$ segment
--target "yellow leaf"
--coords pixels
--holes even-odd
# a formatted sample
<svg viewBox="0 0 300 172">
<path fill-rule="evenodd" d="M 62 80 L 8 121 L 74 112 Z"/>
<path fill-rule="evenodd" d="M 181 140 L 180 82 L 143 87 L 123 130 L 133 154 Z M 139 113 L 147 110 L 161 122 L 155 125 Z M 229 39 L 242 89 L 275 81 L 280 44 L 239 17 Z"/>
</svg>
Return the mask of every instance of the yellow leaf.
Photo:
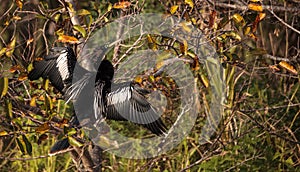
<svg viewBox="0 0 300 172">
<path fill-rule="evenodd" d="M 260 21 L 265 18 L 266 14 L 267 13 L 259 13 L 259 19 Z"/>
<path fill-rule="evenodd" d="M 0 79 L 0 91 L 1 97 L 0 98 L 1 98 L 7 94 L 8 88 L 8 78 L 6 77 L 4 77 Z"/>
<path fill-rule="evenodd" d="M 155 78 L 154 75 L 149 75 L 149 78 L 150 82 L 155 82 Z"/>
<path fill-rule="evenodd" d="M 45 122 L 45 123 L 36 128 L 35 132 L 36 131 L 38 133 L 44 133 L 48 131 L 50 129 L 49 122 Z"/>
<path fill-rule="evenodd" d="M 64 35 L 64 30 L 61 28 L 55 32 L 58 36 Z"/>
<path fill-rule="evenodd" d="M 64 35 L 60 35 L 58 38 L 58 42 L 66 43 L 75 44 L 79 43 L 79 40 L 76 38 L 72 36 Z"/>
<path fill-rule="evenodd" d="M 248 35 L 250 33 L 251 29 L 252 28 L 248 26 L 244 28 L 244 35 Z"/>
<path fill-rule="evenodd" d="M 111 10 L 113 7 L 111 3 L 110 2 L 107 10 L 107 11 L 111 11 Z"/>
<path fill-rule="evenodd" d="M 30 106 L 35 107 L 36 107 L 36 96 L 32 97 L 32 98 L 30 102 Z"/>
<path fill-rule="evenodd" d="M 137 83 L 141 84 L 143 80 L 143 78 L 142 77 L 138 75 L 139 76 L 135 77 L 134 81 Z"/>
<path fill-rule="evenodd" d="M 239 14 L 237 13 L 233 15 L 232 18 L 233 19 L 235 23 L 240 24 L 242 26 L 244 26 L 246 24 L 244 18 Z"/>
<path fill-rule="evenodd" d="M 0 136 L 4 136 L 8 135 L 8 132 L 6 131 L 0 131 Z"/>
<path fill-rule="evenodd" d="M 185 0 L 186 5 L 187 4 L 192 8 L 194 8 L 194 4 L 192 0 Z"/>
<path fill-rule="evenodd" d="M 250 2 L 255 2 L 253 3 L 261 2 L 261 0 L 250 0 Z"/>
<path fill-rule="evenodd" d="M 118 2 L 113 5 L 113 8 L 118 9 L 123 9 L 129 7 L 131 4 L 131 2 L 127 1 L 120 1 L 122 2 Z"/>
<path fill-rule="evenodd" d="M 262 5 L 250 3 L 249 5 L 248 3 L 248 9 L 255 11 L 262 12 L 263 10 L 263 9 Z"/>
<path fill-rule="evenodd" d="M 298 74 L 298 73 L 294 67 L 288 63 L 284 61 L 281 61 L 279 64 L 279 65 L 287 70 L 292 73 L 296 75 Z"/>
<path fill-rule="evenodd" d="M 236 32 L 233 31 L 229 32 L 228 36 L 229 36 L 239 41 L 241 41 L 241 36 Z"/>
<path fill-rule="evenodd" d="M 17 21 L 22 19 L 20 18 L 22 17 L 17 16 L 13 16 L 13 19 Z"/>
<path fill-rule="evenodd" d="M 208 79 L 204 74 L 200 74 L 200 78 L 203 84 L 207 89 L 209 85 L 209 80 Z"/>
<path fill-rule="evenodd" d="M 23 0 L 16 0 L 16 4 L 22 11 L 23 4 Z"/>
<path fill-rule="evenodd" d="M 5 48 L 7 47 L 3 47 L 0 51 L 0 57 L 4 54 L 5 54 L 7 49 Z"/>
<path fill-rule="evenodd" d="M 175 5 L 170 8 L 170 13 L 173 14 L 176 12 L 179 6 L 177 5 Z"/>
<path fill-rule="evenodd" d="M 11 57 L 14 51 L 16 42 L 16 38 L 15 36 L 9 44 L 8 44 L 6 53 L 5 53 L 7 57 Z"/>
<path fill-rule="evenodd" d="M 54 17 L 53 17 L 55 22 L 58 22 L 60 18 L 61 14 L 59 13 L 57 14 L 55 14 Z"/>
</svg>

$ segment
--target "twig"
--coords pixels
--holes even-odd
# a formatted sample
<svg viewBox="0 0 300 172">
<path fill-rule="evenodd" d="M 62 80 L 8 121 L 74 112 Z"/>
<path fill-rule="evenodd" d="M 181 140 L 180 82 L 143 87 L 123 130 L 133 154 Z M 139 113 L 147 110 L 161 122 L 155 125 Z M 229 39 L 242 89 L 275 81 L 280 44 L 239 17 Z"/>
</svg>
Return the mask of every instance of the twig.
<svg viewBox="0 0 300 172">
<path fill-rule="evenodd" d="M 269 10 L 271 9 L 267 9 L 274 17 L 287 27 L 299 34 L 300 34 L 300 31 L 296 29 L 284 21 L 273 12 L 273 9 Z"/>
<path fill-rule="evenodd" d="M 274 6 L 270 5 L 262 5 L 263 9 L 265 9 L 269 11 L 272 10 L 278 12 L 286 12 L 295 13 L 299 14 L 300 13 L 300 9 L 296 7 L 291 8 L 291 7 Z M 206 0 L 211 4 L 213 4 L 218 7 L 229 8 L 237 10 L 242 11 L 248 10 L 248 6 L 244 5 L 245 6 L 240 5 L 232 4 L 217 2 L 212 2 L 212 0 Z"/>
</svg>

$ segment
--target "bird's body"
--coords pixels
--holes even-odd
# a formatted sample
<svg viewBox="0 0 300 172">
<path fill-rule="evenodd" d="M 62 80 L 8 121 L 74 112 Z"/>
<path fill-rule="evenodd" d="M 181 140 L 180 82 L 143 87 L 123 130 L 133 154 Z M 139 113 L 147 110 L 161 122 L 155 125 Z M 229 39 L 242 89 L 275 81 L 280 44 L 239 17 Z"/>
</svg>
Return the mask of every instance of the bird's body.
<svg viewBox="0 0 300 172">
<path fill-rule="evenodd" d="M 125 121 L 128 120 L 132 122 L 143 126 L 156 135 L 160 135 L 166 132 L 166 127 L 160 117 L 152 106 L 147 100 L 144 95 L 139 92 L 131 82 L 121 83 L 112 83 L 114 73 L 114 69 L 111 63 L 107 60 L 102 61 L 96 74 L 88 71 L 76 64 L 77 62 L 75 54 L 71 48 L 59 47 L 53 49 L 51 53 L 42 60 L 34 63 L 34 68 L 28 75 L 28 79 L 33 80 L 40 78 L 38 77 L 48 78 L 56 89 L 58 89 L 64 96 L 67 101 L 72 100 L 78 103 L 86 103 L 88 110 L 93 109 L 94 118 L 97 120 L 104 118 L 108 119 Z M 82 94 L 88 98 L 80 101 Z M 73 71 L 76 65 L 76 72 Z M 86 101 L 92 101 L 92 104 Z M 96 81 L 92 81 L 94 77 Z"/>
</svg>

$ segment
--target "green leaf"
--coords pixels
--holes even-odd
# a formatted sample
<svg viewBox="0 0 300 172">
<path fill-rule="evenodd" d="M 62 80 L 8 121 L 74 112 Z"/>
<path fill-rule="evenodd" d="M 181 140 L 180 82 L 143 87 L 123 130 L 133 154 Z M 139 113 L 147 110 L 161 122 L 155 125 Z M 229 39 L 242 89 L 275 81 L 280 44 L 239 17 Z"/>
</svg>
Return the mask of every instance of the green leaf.
<svg viewBox="0 0 300 172">
<path fill-rule="evenodd" d="M 30 141 L 29 141 L 25 135 L 22 135 L 22 138 L 25 144 L 26 148 L 26 152 L 30 155 L 32 155 L 32 145 Z"/>
<path fill-rule="evenodd" d="M 23 145 L 19 139 L 17 137 L 16 140 L 19 148 L 23 154 L 25 154 L 25 150 Z"/>
<path fill-rule="evenodd" d="M 76 134 L 77 132 L 75 128 L 71 128 L 68 132 L 69 137 L 70 136 Z"/>
<path fill-rule="evenodd" d="M 90 11 L 89 11 L 85 9 L 82 9 L 77 11 L 77 15 L 85 16 L 86 15 L 90 15 L 91 14 Z"/>
<path fill-rule="evenodd" d="M 73 28 L 79 32 L 80 32 L 83 37 L 86 37 L 86 30 L 84 28 L 79 25 L 74 25 Z"/>
<path fill-rule="evenodd" d="M 7 117 L 11 119 L 13 118 L 12 107 L 12 102 L 11 104 L 10 100 L 7 99 L 6 102 L 6 109 Z"/>
<path fill-rule="evenodd" d="M 68 140 L 70 144 L 70 145 L 78 147 L 80 147 L 84 145 L 78 141 L 74 138 L 70 136 L 69 135 Z"/>
</svg>

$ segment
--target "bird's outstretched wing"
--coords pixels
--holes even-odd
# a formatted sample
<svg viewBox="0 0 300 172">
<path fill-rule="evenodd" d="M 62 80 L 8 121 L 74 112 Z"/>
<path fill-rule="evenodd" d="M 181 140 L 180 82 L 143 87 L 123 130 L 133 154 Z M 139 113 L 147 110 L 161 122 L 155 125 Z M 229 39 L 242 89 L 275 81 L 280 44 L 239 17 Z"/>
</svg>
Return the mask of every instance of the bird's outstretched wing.
<svg viewBox="0 0 300 172">
<path fill-rule="evenodd" d="M 45 79 L 49 78 L 50 81 L 53 86 L 61 92 L 63 93 L 66 86 L 71 84 L 73 71 L 77 61 L 74 53 L 72 49 L 68 47 L 55 47 L 50 50 L 50 53 L 46 56 L 45 56 L 43 60 L 39 61 L 35 61 L 33 65 L 34 69 L 28 74 L 28 78 L 31 80 L 35 80 L 41 77 Z"/>
<path fill-rule="evenodd" d="M 64 86 L 61 76 L 56 66 L 56 59 L 50 59 L 52 60 L 47 60 L 35 61 L 33 64 L 34 68 L 30 72 L 27 77 L 31 80 L 36 80 L 40 78 L 41 77 L 45 79 L 49 78 L 49 79 L 51 83 L 55 88 L 61 92 L 63 92 Z"/>
<path fill-rule="evenodd" d="M 143 126 L 149 130 L 156 135 L 160 135 L 166 132 L 167 129 L 162 120 L 156 111 L 143 95 L 138 92 L 131 83 L 121 83 L 119 84 L 113 84 L 111 89 L 106 95 L 104 101 L 98 100 L 98 105 L 102 103 L 106 105 L 106 109 L 100 108 L 99 107 L 99 111 L 105 111 L 104 115 L 107 119 L 120 120 L 127 120 L 132 122 Z M 96 86 L 97 93 L 102 95 L 95 95 L 96 98 L 103 96 L 104 92 L 100 93 Z"/>
</svg>

